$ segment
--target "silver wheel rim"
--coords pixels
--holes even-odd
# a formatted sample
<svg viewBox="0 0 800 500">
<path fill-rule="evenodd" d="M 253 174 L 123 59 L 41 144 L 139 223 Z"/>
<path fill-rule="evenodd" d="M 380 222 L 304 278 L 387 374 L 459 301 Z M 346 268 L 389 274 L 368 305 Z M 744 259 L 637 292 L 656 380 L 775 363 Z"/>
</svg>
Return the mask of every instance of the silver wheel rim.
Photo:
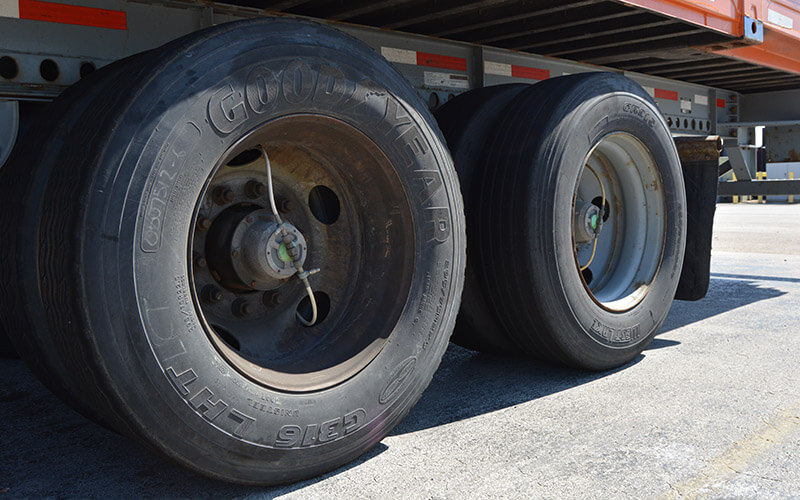
<svg viewBox="0 0 800 500">
<path fill-rule="evenodd" d="M 665 242 L 666 197 L 658 167 L 651 153 L 639 139 L 628 133 L 615 132 L 600 139 L 586 157 L 577 177 L 573 199 L 572 238 L 577 270 L 590 297 L 604 309 L 614 312 L 622 312 L 632 309 L 645 298 L 659 269 L 663 254 Z"/>
</svg>

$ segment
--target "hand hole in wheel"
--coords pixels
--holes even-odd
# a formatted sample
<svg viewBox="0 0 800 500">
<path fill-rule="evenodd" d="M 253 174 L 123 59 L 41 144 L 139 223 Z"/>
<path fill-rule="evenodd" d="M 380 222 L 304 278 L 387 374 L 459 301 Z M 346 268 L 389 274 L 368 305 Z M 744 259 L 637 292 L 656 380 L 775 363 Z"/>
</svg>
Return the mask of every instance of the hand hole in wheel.
<svg viewBox="0 0 800 500">
<path fill-rule="evenodd" d="M 584 280 L 587 284 L 591 284 L 591 283 L 593 279 L 593 274 L 591 270 L 592 269 L 586 268 L 581 271 Z"/>
<path fill-rule="evenodd" d="M 228 345 L 233 349 L 239 351 L 241 347 L 239 341 L 229 332 L 223 328 L 217 325 L 211 325 L 211 326 L 219 337 Z"/>
<path fill-rule="evenodd" d="M 338 220 L 340 213 L 340 203 L 338 197 L 330 188 L 320 185 L 315 187 L 310 191 L 308 203 L 311 211 L 315 218 L 324 224 L 329 225 L 333 224 Z"/>
<path fill-rule="evenodd" d="M 317 325 L 324 321 L 330 311 L 330 297 L 325 292 L 319 291 L 314 291 L 314 295 L 317 307 L 317 321 L 311 325 L 302 324 L 298 318 L 298 324 L 304 327 L 312 327 Z M 309 296 L 305 296 L 300 302 L 297 307 L 297 313 L 300 317 L 308 319 L 312 317 L 312 308 L 311 301 Z"/>
<path fill-rule="evenodd" d="M 229 161 L 228 160 L 227 166 L 232 167 L 236 167 L 246 165 L 251 163 L 261 158 L 262 154 L 260 150 L 256 149 L 249 149 L 239 154 Z"/>
</svg>

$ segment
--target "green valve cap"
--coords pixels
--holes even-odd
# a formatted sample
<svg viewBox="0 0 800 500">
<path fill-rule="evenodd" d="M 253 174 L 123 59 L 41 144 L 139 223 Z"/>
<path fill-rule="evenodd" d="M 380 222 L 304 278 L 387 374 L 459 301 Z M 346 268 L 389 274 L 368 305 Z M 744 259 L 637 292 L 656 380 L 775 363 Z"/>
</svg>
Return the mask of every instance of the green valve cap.
<svg viewBox="0 0 800 500">
<path fill-rule="evenodd" d="M 591 227 L 594 229 L 598 228 L 597 227 L 598 217 L 595 213 L 591 218 Z"/>
<path fill-rule="evenodd" d="M 284 262 L 291 262 L 292 260 L 289 254 L 286 246 L 285 243 L 281 243 L 281 244 L 278 249 L 278 255 L 280 259 Z"/>
</svg>

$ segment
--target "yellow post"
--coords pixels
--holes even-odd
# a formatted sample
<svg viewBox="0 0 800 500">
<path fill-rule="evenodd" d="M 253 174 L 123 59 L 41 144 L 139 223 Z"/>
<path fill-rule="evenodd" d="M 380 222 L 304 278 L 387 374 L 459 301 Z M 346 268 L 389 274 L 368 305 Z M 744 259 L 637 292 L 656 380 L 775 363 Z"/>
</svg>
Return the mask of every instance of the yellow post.
<svg viewBox="0 0 800 500">
<path fill-rule="evenodd" d="M 739 203 L 739 196 L 737 195 L 733 195 L 732 198 L 732 203 L 736 204 Z M 734 182 L 738 180 L 737 179 L 735 173 L 732 173 L 732 179 Z"/>
<path fill-rule="evenodd" d="M 757 172 L 757 179 L 762 180 L 766 180 L 766 172 Z M 764 196 L 762 195 L 758 195 L 758 203 L 765 203 Z"/>
<path fill-rule="evenodd" d="M 792 195 L 788 195 L 788 203 L 792 204 L 794 201 L 794 196 Z M 789 179 L 794 179 L 794 172 L 789 172 Z"/>
</svg>

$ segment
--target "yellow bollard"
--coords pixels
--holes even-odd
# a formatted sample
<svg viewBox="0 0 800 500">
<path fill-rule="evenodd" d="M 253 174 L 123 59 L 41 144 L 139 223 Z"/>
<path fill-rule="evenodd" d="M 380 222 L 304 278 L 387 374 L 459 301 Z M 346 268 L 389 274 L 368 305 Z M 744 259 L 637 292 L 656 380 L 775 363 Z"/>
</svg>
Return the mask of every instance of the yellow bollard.
<svg viewBox="0 0 800 500">
<path fill-rule="evenodd" d="M 737 204 L 739 203 L 739 196 L 737 195 L 733 195 L 732 198 L 732 203 Z M 738 180 L 737 179 L 735 173 L 732 173 L 732 179 L 734 182 Z"/>
<path fill-rule="evenodd" d="M 766 180 L 766 172 L 757 172 L 757 179 L 760 180 Z M 758 203 L 765 203 L 765 200 L 763 195 L 758 195 Z"/>
<path fill-rule="evenodd" d="M 792 204 L 794 201 L 794 196 L 792 195 L 788 195 L 788 203 Z M 790 180 L 794 179 L 794 172 L 789 172 L 789 174 L 788 175 Z"/>
</svg>

